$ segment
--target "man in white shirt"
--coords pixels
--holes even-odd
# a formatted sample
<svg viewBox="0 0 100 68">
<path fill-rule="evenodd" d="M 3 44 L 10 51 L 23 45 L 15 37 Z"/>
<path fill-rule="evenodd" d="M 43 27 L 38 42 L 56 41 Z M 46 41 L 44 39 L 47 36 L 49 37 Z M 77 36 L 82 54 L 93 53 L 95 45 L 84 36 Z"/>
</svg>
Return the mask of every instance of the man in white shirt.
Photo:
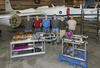
<svg viewBox="0 0 100 68">
<path fill-rule="evenodd" d="M 73 18 L 71 15 L 70 18 L 68 21 L 68 27 L 69 31 L 70 31 L 74 32 L 76 28 L 77 23 Z"/>
</svg>

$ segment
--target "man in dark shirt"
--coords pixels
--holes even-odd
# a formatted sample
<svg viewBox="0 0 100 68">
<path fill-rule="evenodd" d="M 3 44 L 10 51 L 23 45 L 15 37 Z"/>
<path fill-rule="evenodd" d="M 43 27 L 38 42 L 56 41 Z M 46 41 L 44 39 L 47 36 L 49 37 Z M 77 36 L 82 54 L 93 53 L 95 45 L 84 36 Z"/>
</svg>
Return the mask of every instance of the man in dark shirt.
<svg viewBox="0 0 100 68">
<path fill-rule="evenodd" d="M 40 32 L 40 30 L 42 23 L 41 25 L 42 22 L 37 15 L 36 18 L 34 21 L 35 33 L 38 32 Z"/>
<path fill-rule="evenodd" d="M 60 19 L 59 24 L 60 24 L 59 28 L 60 26 L 60 39 L 63 39 L 61 38 L 65 35 L 66 31 L 67 27 L 68 29 L 68 25 L 65 19 L 64 20 L 64 16 L 63 15 Z"/>
<path fill-rule="evenodd" d="M 31 20 L 30 16 L 27 16 L 25 20 L 24 20 L 25 32 L 29 31 L 32 32 L 32 18 Z"/>
<path fill-rule="evenodd" d="M 51 21 L 52 31 L 57 34 L 57 43 L 59 43 L 59 21 L 56 17 L 56 15 L 54 15 L 52 20 Z"/>
</svg>

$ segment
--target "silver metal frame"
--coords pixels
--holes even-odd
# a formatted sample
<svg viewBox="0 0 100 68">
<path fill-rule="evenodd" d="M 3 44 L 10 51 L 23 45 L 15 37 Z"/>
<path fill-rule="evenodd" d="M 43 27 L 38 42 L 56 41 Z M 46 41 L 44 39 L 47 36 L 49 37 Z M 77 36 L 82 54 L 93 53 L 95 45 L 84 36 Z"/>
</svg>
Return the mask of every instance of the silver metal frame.
<svg viewBox="0 0 100 68">
<path fill-rule="evenodd" d="M 74 37 L 74 38 L 81 38 L 79 39 L 81 40 L 77 41 L 71 38 L 70 39 L 64 38 L 66 39 L 62 39 L 62 54 L 65 56 L 76 59 L 84 61 L 86 61 L 86 53 L 87 49 L 86 49 L 88 42 L 87 41 L 83 41 L 82 38 L 86 38 L 87 39 L 89 37 L 85 36 L 81 36 L 79 37 L 79 36 L 80 35 L 76 35 L 74 36 L 78 36 L 78 37 Z M 75 49 L 79 50 L 84 51 L 84 59 L 72 56 L 63 54 L 63 46 L 64 42 L 71 43 L 73 46 L 73 55 L 74 53 L 74 49 Z M 79 49 L 75 48 L 75 44 L 79 44 L 80 45 L 84 44 L 84 49 L 81 49 L 77 48 Z"/>
<path fill-rule="evenodd" d="M 14 41 L 10 42 L 10 54 L 11 58 L 20 57 L 33 55 L 44 54 L 45 54 L 45 41 L 43 40 L 25 40 L 23 41 Z M 36 47 L 35 42 L 41 42 L 42 46 L 41 44 L 41 50 L 43 51 L 39 52 L 35 52 L 35 51 L 32 53 L 23 54 L 17 55 L 13 55 L 12 53 L 16 51 L 16 52 L 21 51 L 25 51 L 33 49 L 34 50 L 35 45 Z M 13 50 L 13 48 L 15 44 L 26 43 L 31 43 L 29 42 L 33 42 L 32 48 L 28 48 L 24 49 Z"/>
</svg>

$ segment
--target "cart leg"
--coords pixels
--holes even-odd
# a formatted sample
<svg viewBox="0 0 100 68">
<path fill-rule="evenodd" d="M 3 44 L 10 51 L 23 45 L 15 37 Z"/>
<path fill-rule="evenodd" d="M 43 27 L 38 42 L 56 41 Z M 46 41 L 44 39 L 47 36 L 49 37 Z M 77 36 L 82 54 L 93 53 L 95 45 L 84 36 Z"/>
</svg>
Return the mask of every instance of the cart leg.
<svg viewBox="0 0 100 68">
<path fill-rule="evenodd" d="M 73 66 L 75 65 L 71 62 L 69 62 L 70 67 L 71 66 Z"/>
<path fill-rule="evenodd" d="M 62 61 L 62 57 L 60 55 L 58 58 L 58 62 L 61 62 Z"/>
</svg>

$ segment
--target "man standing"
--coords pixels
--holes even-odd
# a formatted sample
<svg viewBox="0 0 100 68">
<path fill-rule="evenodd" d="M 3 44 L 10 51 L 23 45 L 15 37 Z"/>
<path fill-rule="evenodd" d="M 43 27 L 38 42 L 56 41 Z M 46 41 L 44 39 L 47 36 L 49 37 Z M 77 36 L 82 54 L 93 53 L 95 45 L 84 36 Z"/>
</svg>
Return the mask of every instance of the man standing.
<svg viewBox="0 0 100 68">
<path fill-rule="evenodd" d="M 46 14 L 45 19 L 44 18 L 42 22 L 43 28 L 43 32 L 48 33 L 50 32 L 50 20 L 49 20 L 47 15 Z"/>
<path fill-rule="evenodd" d="M 53 20 L 51 20 L 52 31 L 57 34 L 57 43 L 59 43 L 59 21 L 56 17 L 56 15 L 54 15 L 53 18 Z"/>
<path fill-rule="evenodd" d="M 62 38 L 65 34 L 66 30 L 68 27 L 68 25 L 64 18 L 64 16 L 62 16 L 59 22 L 60 26 L 59 25 L 60 29 L 60 39 L 62 39 Z"/>
<path fill-rule="evenodd" d="M 71 30 L 74 34 L 76 27 L 77 23 L 73 18 L 71 15 L 70 18 L 68 21 L 68 28 L 70 32 Z"/>
<path fill-rule="evenodd" d="M 32 32 L 32 18 L 31 20 L 30 16 L 27 16 L 25 20 L 24 20 L 25 32 L 29 31 Z"/>
<path fill-rule="evenodd" d="M 38 32 L 40 32 L 40 30 L 42 23 L 41 25 L 42 22 L 39 18 L 39 16 L 36 16 L 36 19 L 34 21 L 35 33 Z"/>
</svg>

